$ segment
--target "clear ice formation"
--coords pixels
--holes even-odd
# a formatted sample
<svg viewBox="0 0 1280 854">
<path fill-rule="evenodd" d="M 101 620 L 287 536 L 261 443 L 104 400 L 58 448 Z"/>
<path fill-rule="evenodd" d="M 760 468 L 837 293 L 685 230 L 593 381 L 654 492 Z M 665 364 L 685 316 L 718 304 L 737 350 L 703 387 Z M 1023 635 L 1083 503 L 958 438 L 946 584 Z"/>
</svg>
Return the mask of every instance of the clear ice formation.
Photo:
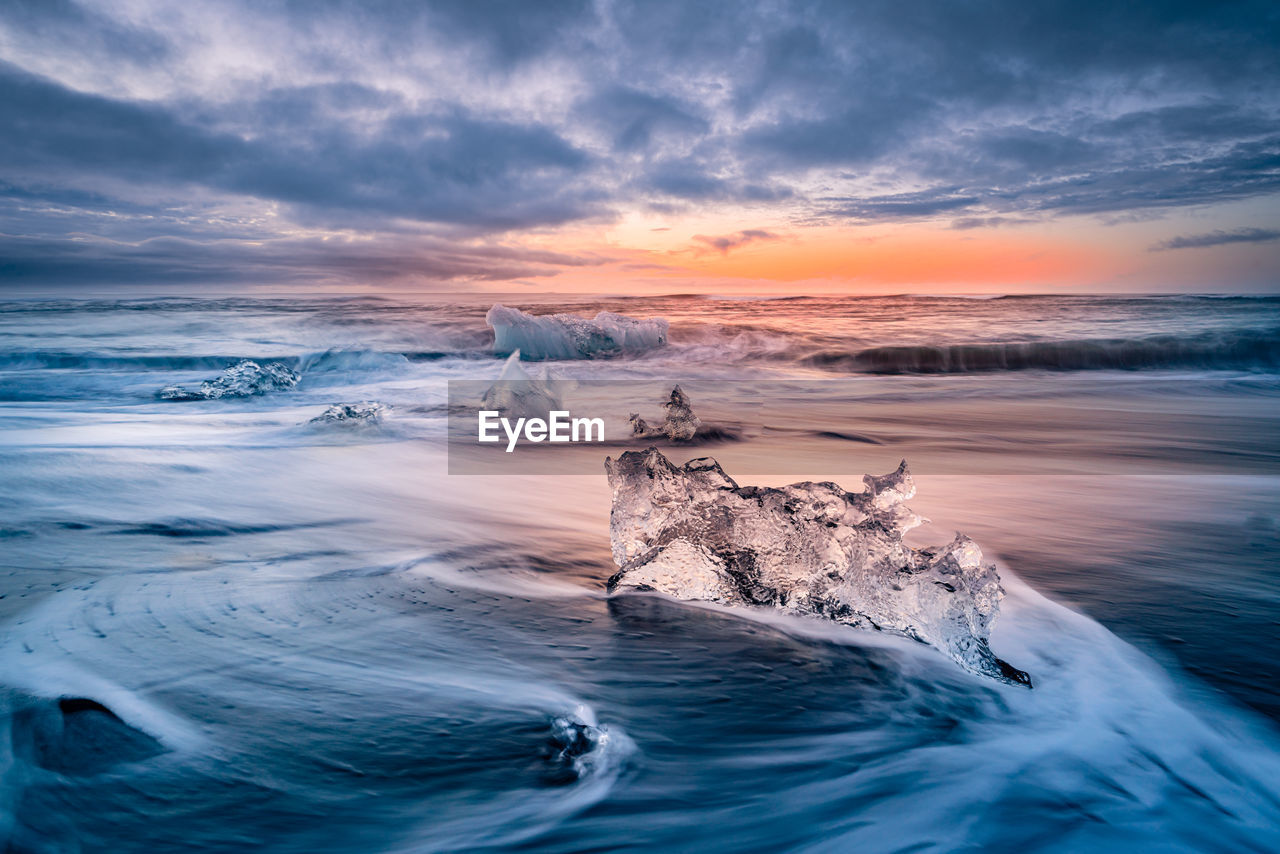
<svg viewBox="0 0 1280 854">
<path fill-rule="evenodd" d="M 311 419 L 309 423 L 375 424 L 380 423 L 383 416 L 389 411 L 390 407 L 376 402 L 361 402 L 350 404 L 335 404 L 330 406 L 321 414 Z"/>
<path fill-rule="evenodd" d="M 526 360 L 565 359 L 585 359 L 646 351 L 666 344 L 669 325 L 665 318 L 638 319 L 603 311 L 591 319 L 568 313 L 536 316 L 496 303 L 486 314 L 486 323 L 495 330 L 494 353 L 509 353 L 519 349 Z"/>
<path fill-rule="evenodd" d="M 287 389 L 296 386 L 300 379 L 300 374 L 279 363 L 269 363 L 262 365 L 246 359 L 226 369 L 215 379 L 203 381 L 199 387 L 191 389 L 175 385 L 163 388 L 158 394 L 162 400 L 178 401 L 209 400 L 230 397 L 248 397 L 272 391 Z"/>
<path fill-rule="evenodd" d="M 549 757 L 560 772 L 550 781 L 562 784 L 572 782 L 586 775 L 593 764 L 594 754 L 606 746 L 609 739 L 608 728 L 591 725 L 576 715 L 556 717 L 552 722 L 549 743 Z"/>
<path fill-rule="evenodd" d="M 678 384 L 672 390 L 669 400 L 664 404 L 665 416 L 663 422 L 658 425 L 649 425 L 639 414 L 631 413 L 630 420 L 633 430 L 633 436 L 644 438 L 653 438 L 664 436 L 672 441 L 688 441 L 693 439 L 701 425 L 701 421 L 693 412 L 688 398 Z"/>
<path fill-rule="evenodd" d="M 865 491 L 850 494 L 834 483 L 803 482 L 779 488 L 738 486 L 712 458 L 695 459 L 678 468 L 654 447 L 605 460 L 612 493 L 611 542 L 617 572 L 609 581 L 609 591 L 654 591 L 681 599 L 736 605 L 769 606 L 792 613 L 821 616 L 851 626 L 893 632 L 933 645 L 971 672 L 1030 687 L 1030 677 L 993 655 L 988 639 L 1003 593 L 994 564 L 984 564 L 980 547 L 962 534 L 940 549 L 916 549 L 903 544 L 903 534 L 924 522 L 903 505 L 916 491 L 905 461 L 890 475 L 864 477 Z"/>
<path fill-rule="evenodd" d="M 563 402 L 552 387 L 554 382 L 548 369 L 544 370 L 543 379 L 534 379 L 520 365 L 521 351 L 517 348 L 507 359 L 497 381 L 485 391 L 481 401 L 484 409 L 499 411 L 508 418 L 547 418 L 551 411 L 564 409 Z"/>
</svg>

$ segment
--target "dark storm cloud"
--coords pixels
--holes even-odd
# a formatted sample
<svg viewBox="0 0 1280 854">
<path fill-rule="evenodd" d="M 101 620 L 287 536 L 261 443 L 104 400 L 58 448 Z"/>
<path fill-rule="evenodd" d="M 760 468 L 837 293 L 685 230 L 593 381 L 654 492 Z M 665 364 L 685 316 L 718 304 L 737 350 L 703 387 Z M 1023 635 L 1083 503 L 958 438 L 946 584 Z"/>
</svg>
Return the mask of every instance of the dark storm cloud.
<svg viewBox="0 0 1280 854">
<path fill-rule="evenodd" d="M 395 235 L 429 232 L 483 244 L 489 235 L 608 217 L 633 208 L 675 212 L 720 205 L 777 206 L 777 215 L 808 221 L 876 222 L 942 219 L 962 228 L 1082 214 L 1116 219 L 1168 209 L 1274 196 L 1280 191 L 1280 12 L 1274 3 L 979 2 L 959 4 L 896 0 L 729 3 L 472 0 L 178 4 L 147 14 L 96 2 L 21 0 L 0 5 L 0 234 L 0 256 L 27 270 L 80 233 L 65 265 L 102 253 L 103 270 L 146 264 L 183 276 L 156 240 L 198 242 L 189 264 L 227 268 L 250 238 L 291 246 L 295 229 L 357 229 L 393 261 L 407 261 Z M 478 276 L 469 259 L 463 266 L 431 262 L 441 275 Z M 485 256 L 496 271 L 510 272 L 511 262 Z M 282 276 L 286 262 L 261 266 Z"/>
<path fill-rule="evenodd" d="M 0 279 L 19 285 L 104 284 L 228 283 L 250 285 L 279 282 L 321 285 L 355 281 L 378 284 L 406 281 L 431 283 L 453 280 L 497 281 L 530 276 L 553 276 L 565 268 L 605 264 L 609 259 L 502 246 L 468 245 L 426 238 L 389 237 L 370 242 L 283 238 L 266 241 L 235 239 L 195 231 L 190 238 L 158 237 L 135 243 L 125 243 L 77 234 L 65 239 L 9 237 L 0 242 Z"/>
<path fill-rule="evenodd" d="M 1243 228 L 1234 230 L 1219 230 L 1202 234 L 1175 237 L 1151 247 L 1153 251 L 1190 248 L 1202 248 L 1237 243 L 1259 243 L 1280 240 L 1280 231 L 1276 230 L 1256 228 Z"/>
<path fill-rule="evenodd" d="M 330 24 L 357 29 L 374 35 L 380 47 L 390 53 L 421 50 L 423 34 L 438 33 L 451 42 L 461 42 L 482 50 L 486 61 L 508 69 L 520 63 L 562 47 L 565 33 L 579 28 L 593 17 L 593 4 L 587 0 L 431 0 L 290 0 L 285 5 L 289 21 L 305 32 Z"/>
<path fill-rule="evenodd" d="M 168 43 L 160 35 L 122 22 L 110 15 L 87 8 L 71 0 L 8 0 L 0 6 L 0 19 L 17 39 L 41 42 L 71 55 L 90 56 L 118 62 L 156 62 L 165 58 L 169 51 Z"/>
<path fill-rule="evenodd" d="M 908 193 L 822 198 L 828 212 L 859 221 L 924 219 L 944 215 L 962 215 L 968 219 L 1004 214 L 1109 214 L 1157 210 L 1247 199 L 1280 193 L 1280 134 L 1223 147 L 1219 145 L 1194 153 L 1181 148 L 1162 157 L 1153 152 L 1127 149 L 1125 143 L 1114 141 L 1107 150 L 1110 156 L 1082 159 L 1076 154 L 1066 158 L 1060 170 L 1047 168 L 1044 157 L 1034 169 L 1035 158 L 1024 154 L 1024 166 L 1014 169 L 982 157 L 987 150 L 980 144 L 969 151 L 974 155 L 967 168 L 972 183 L 960 185 L 935 185 L 925 190 Z"/>
<path fill-rule="evenodd" d="M 0 158 L 15 183 L 58 175 L 91 183 L 105 178 L 152 185 L 190 183 L 232 193 L 285 202 L 328 213 L 335 224 L 346 214 L 372 212 L 380 216 L 447 222 L 496 229 L 562 222 L 589 214 L 590 198 L 567 187 L 570 178 L 586 164 L 587 156 L 546 127 L 474 117 L 457 110 L 428 115 L 404 113 L 382 122 L 377 131 L 316 120 L 317 103 L 334 94 L 333 89 L 270 92 L 267 104 L 250 106 L 272 116 L 252 139 L 187 121 L 165 109 L 78 93 L 7 66 L 0 66 L 0 124 L 14 131 L 0 136 Z M 340 94 L 349 97 L 382 99 L 378 93 L 354 87 Z"/>
<path fill-rule="evenodd" d="M 658 96 L 621 86 L 604 89 L 595 93 L 580 106 L 579 115 L 584 121 L 601 125 L 612 138 L 614 148 L 625 153 L 649 147 L 657 134 L 668 134 L 683 137 L 705 134 L 709 129 L 709 124 L 704 118 L 694 115 L 688 107 L 675 98 Z"/>
</svg>

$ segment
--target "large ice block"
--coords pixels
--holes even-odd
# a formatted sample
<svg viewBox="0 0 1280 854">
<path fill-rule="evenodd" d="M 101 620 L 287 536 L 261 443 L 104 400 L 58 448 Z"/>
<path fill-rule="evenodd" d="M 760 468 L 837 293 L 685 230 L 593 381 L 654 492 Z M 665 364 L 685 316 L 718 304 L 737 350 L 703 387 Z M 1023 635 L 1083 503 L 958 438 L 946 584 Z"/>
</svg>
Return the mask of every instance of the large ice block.
<svg viewBox="0 0 1280 854">
<path fill-rule="evenodd" d="M 620 570 L 608 581 L 611 591 L 652 590 L 682 599 L 767 607 L 828 618 L 855 627 L 893 632 L 933 645 L 969 671 L 1029 687 L 1030 677 L 993 655 L 988 640 L 1003 594 L 995 566 L 985 562 L 977 544 L 961 534 L 940 549 L 915 549 L 903 543 L 903 535 L 922 521 L 903 505 L 916 491 L 905 461 L 888 476 L 864 476 L 865 492 L 848 492 L 834 483 L 798 483 L 779 488 L 738 486 L 713 459 L 701 457 L 678 468 L 654 447 L 605 460 L 612 496 L 611 531 L 613 557 Z"/>
</svg>

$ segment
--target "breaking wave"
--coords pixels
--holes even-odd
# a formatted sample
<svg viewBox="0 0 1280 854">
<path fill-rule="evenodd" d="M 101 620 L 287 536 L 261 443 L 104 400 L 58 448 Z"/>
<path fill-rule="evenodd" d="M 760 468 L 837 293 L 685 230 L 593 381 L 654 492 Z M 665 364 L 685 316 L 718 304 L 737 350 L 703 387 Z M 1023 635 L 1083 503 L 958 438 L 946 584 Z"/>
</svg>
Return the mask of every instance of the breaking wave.
<svg viewBox="0 0 1280 854">
<path fill-rule="evenodd" d="M 1185 368 L 1227 370 L 1269 370 L 1280 367 L 1280 330 L 1242 330 L 1182 336 L 1168 335 L 1127 338 L 957 344 L 942 346 L 880 346 L 853 351 L 823 350 L 805 358 L 809 365 L 828 370 L 883 374 L 927 374 L 1033 370 L 1070 371 L 1101 370 L 1140 370 Z"/>
<path fill-rule="evenodd" d="M 520 350 L 523 359 L 588 359 L 649 350 L 666 345 L 669 324 L 667 320 L 660 318 L 638 319 L 603 310 L 590 319 L 567 313 L 544 315 L 534 315 L 496 303 L 486 315 L 486 323 L 494 329 L 494 352 L 505 355 Z"/>
<path fill-rule="evenodd" d="M 710 322 L 672 324 L 668 346 L 666 320 L 629 321 L 617 327 L 576 317 L 586 332 L 575 338 L 555 316 L 527 316 L 537 327 L 498 327 L 493 345 L 446 347 L 438 349 L 390 348 L 356 348 L 287 353 L 173 354 L 29 349 L 0 351 L 0 372 L 44 371 L 214 374 L 247 359 L 262 364 L 277 363 L 315 381 L 341 377 L 394 375 L 418 365 L 456 360 L 492 361 L 494 349 L 505 351 L 517 343 L 524 359 L 577 360 L 609 357 L 679 366 L 732 363 L 881 375 L 985 373 L 1019 371 L 1168 370 L 1275 371 L 1280 369 L 1280 329 L 1229 329 L 1207 332 L 1124 337 L 978 341 L 967 343 L 912 343 L 865 346 L 868 342 L 813 330 Z"/>
</svg>

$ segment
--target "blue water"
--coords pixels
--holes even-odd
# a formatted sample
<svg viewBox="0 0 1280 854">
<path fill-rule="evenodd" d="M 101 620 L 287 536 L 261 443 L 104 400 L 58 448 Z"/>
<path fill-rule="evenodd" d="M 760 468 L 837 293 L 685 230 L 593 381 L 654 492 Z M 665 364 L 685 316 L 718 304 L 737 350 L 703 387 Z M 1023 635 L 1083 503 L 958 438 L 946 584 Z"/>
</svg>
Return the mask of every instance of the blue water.
<svg viewBox="0 0 1280 854">
<path fill-rule="evenodd" d="M 502 369 L 482 317 L 493 300 L 424 298 L 29 301 L 0 304 L 0 835 L 6 851 L 956 851 L 1268 851 L 1280 846 L 1280 526 L 1280 299 L 1172 298 L 567 299 L 504 303 L 539 312 L 611 310 L 672 321 L 668 347 L 620 358 L 550 364 L 560 377 L 717 383 L 743 379 L 796 406 L 736 414 L 740 441 L 687 451 L 715 455 L 742 484 L 829 478 L 849 487 L 908 458 L 919 486 L 920 544 L 969 533 L 999 565 L 1008 592 L 991 645 L 1036 680 L 1031 692 L 970 676 L 924 645 L 806 620 L 635 597 L 607 599 L 609 487 L 584 446 L 566 476 L 448 476 L 444 438 L 448 379 L 492 379 Z M 198 384 L 241 358 L 281 362 L 302 375 L 296 388 L 245 399 L 161 402 L 161 387 Z M 328 404 L 378 400 L 391 408 L 380 425 L 309 424 Z"/>
</svg>

